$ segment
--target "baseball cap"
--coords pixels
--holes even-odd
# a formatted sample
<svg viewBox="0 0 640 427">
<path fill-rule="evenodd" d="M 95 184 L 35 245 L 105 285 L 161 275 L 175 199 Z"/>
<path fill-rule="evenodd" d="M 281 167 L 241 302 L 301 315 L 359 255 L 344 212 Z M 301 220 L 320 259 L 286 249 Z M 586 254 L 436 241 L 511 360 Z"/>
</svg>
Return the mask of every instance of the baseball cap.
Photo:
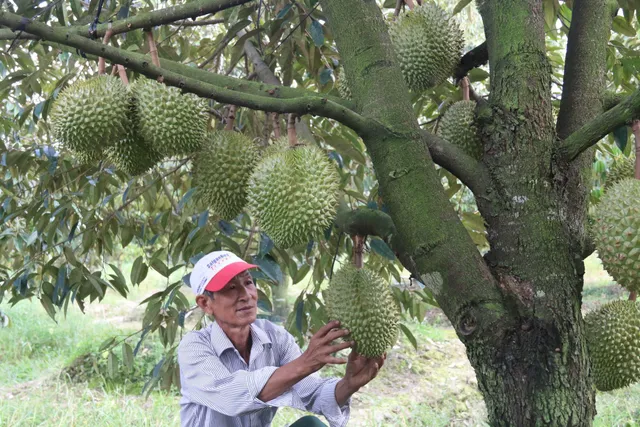
<svg viewBox="0 0 640 427">
<path fill-rule="evenodd" d="M 248 269 L 257 267 L 257 265 L 251 264 L 246 262 L 232 252 L 226 251 L 215 251 L 206 255 L 197 261 L 191 274 L 189 279 L 190 285 L 196 295 L 200 295 L 206 290 L 215 292 L 225 287 L 228 282 L 236 275 Z"/>
</svg>

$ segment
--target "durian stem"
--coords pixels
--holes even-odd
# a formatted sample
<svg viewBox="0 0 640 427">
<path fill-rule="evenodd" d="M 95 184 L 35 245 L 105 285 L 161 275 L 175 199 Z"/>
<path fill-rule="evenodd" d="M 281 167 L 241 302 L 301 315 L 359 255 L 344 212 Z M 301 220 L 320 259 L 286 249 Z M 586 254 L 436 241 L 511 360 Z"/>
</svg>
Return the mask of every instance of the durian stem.
<svg viewBox="0 0 640 427">
<path fill-rule="evenodd" d="M 394 12 L 394 18 L 396 18 L 399 14 L 401 10 L 404 3 L 404 0 L 397 0 L 396 5 Z"/>
<path fill-rule="evenodd" d="M 117 67 L 118 72 L 121 79 L 124 83 L 126 85 L 130 84 L 129 83 L 128 78 L 126 73 L 126 69 L 122 65 L 118 64 Z"/>
<path fill-rule="evenodd" d="M 464 77 L 460 82 L 460 85 L 462 94 L 462 98 L 465 102 L 470 100 L 470 85 L 468 77 Z"/>
<path fill-rule="evenodd" d="M 353 235 L 352 238 L 354 242 L 353 253 L 353 263 L 357 268 L 361 269 L 363 266 L 363 256 L 364 248 L 365 236 L 357 235 Z"/>
<path fill-rule="evenodd" d="M 631 301 L 636 301 L 637 299 L 637 292 L 630 292 L 629 299 Z"/>
<path fill-rule="evenodd" d="M 233 130 L 236 116 L 237 105 L 231 105 L 229 112 L 227 116 L 227 121 L 226 123 L 225 130 L 229 131 Z"/>
<path fill-rule="evenodd" d="M 99 57 L 98 64 L 98 74 L 101 75 L 105 74 L 106 64 L 105 58 L 103 57 Z M 110 25 L 103 38 L 103 44 L 107 44 L 113 33 L 111 26 Z"/>
<path fill-rule="evenodd" d="M 145 29 L 145 33 L 149 47 L 149 52 L 151 56 L 152 60 L 152 62 L 155 66 L 160 67 L 160 63 L 158 55 L 157 48 L 153 35 L 153 31 L 150 29 Z"/>
<path fill-rule="evenodd" d="M 280 127 L 279 114 L 277 113 L 272 113 L 273 124 L 274 128 L 274 135 L 276 139 L 280 138 L 281 136 L 281 131 Z"/>
<path fill-rule="evenodd" d="M 293 113 L 290 113 L 288 119 L 287 133 L 288 137 L 289 145 L 290 146 L 292 147 L 297 145 L 298 141 L 297 140 L 297 136 L 295 124 L 297 115 Z"/>
</svg>

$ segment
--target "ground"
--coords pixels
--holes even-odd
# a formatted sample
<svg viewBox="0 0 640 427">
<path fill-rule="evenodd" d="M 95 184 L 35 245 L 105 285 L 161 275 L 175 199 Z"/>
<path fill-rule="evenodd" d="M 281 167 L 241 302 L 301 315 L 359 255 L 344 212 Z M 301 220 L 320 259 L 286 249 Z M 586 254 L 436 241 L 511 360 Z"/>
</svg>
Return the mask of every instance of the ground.
<svg viewBox="0 0 640 427">
<path fill-rule="evenodd" d="M 78 362 L 78 356 L 94 351 L 117 329 L 125 336 L 139 328 L 142 310 L 137 303 L 165 284 L 164 280 L 152 274 L 140 288 L 134 289 L 130 301 L 115 295 L 108 296 L 102 303 L 89 306 L 86 316 L 76 309 L 70 310 L 67 319 L 60 317 L 55 325 L 38 302 L 23 302 L 12 308 L 3 302 L 0 309 L 9 314 L 12 320 L 11 328 L 0 329 L 0 426 L 179 426 L 178 393 L 154 392 L 146 399 L 138 394 L 147 373 L 153 368 L 159 349 L 152 341 L 146 342 L 136 359 L 137 375 L 133 375 L 133 382 L 110 381 L 94 374 L 82 376 L 75 370 L 64 369 Z M 417 352 L 404 337 L 389 354 L 386 364 L 378 377 L 354 396 L 350 426 L 485 426 L 485 408 L 477 388 L 474 372 L 470 366 L 463 347 L 439 309 L 433 308 L 427 315 L 424 322 L 408 324 L 420 344 Z M 595 425 L 599 427 L 625 426 L 640 426 L 640 383 L 626 389 L 608 393 L 598 393 L 598 414 Z M 585 312 L 613 299 L 627 297 L 602 269 L 596 255 L 588 258 L 583 308 Z M 272 427 L 285 427 L 303 413 L 283 408 L 276 416 Z M 322 375 L 337 375 L 343 368 L 323 368 Z M 297 289 L 292 287 L 291 296 L 295 298 Z"/>
</svg>

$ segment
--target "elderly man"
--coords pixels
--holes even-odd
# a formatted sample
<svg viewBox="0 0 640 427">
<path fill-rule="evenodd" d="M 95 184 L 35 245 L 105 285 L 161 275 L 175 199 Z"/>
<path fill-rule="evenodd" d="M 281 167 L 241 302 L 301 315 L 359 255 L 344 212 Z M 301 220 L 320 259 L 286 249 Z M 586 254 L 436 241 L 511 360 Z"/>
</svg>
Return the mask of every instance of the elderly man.
<svg viewBox="0 0 640 427">
<path fill-rule="evenodd" d="M 248 270 L 257 266 L 247 263 L 231 252 L 217 251 L 204 256 L 196 263 L 190 277 L 190 284 L 196 295 L 196 303 L 206 313 L 216 319 L 204 329 L 186 334 L 179 345 L 178 352 L 181 380 L 181 422 L 183 427 L 207 426 L 222 427 L 269 427 L 278 407 L 292 407 L 324 416 L 331 426 L 345 426 L 349 417 L 351 396 L 375 377 L 384 362 L 384 358 L 368 359 L 351 351 L 347 361 L 331 354 L 352 346 L 352 342 L 336 344 L 333 341 L 348 334 L 348 330 L 338 329 L 339 322 L 333 321 L 324 326 L 313 335 L 306 350 L 302 352 L 291 334 L 281 327 L 267 320 L 257 319 L 257 288 Z M 347 363 L 344 378 L 321 378 L 317 371 L 327 364 L 341 364 Z M 325 426 L 316 416 L 305 416 L 290 427 Z"/>
</svg>

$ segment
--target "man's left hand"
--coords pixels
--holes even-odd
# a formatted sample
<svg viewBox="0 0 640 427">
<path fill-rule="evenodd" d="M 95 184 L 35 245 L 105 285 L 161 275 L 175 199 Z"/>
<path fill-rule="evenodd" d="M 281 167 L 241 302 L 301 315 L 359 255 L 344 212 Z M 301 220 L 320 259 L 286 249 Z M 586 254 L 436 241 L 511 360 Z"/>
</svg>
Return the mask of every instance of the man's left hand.
<svg viewBox="0 0 640 427">
<path fill-rule="evenodd" d="M 386 358 L 386 353 L 380 357 L 374 358 L 367 358 L 359 354 L 354 350 L 352 350 L 348 359 L 344 379 L 351 390 L 358 390 L 376 377 Z"/>
</svg>

